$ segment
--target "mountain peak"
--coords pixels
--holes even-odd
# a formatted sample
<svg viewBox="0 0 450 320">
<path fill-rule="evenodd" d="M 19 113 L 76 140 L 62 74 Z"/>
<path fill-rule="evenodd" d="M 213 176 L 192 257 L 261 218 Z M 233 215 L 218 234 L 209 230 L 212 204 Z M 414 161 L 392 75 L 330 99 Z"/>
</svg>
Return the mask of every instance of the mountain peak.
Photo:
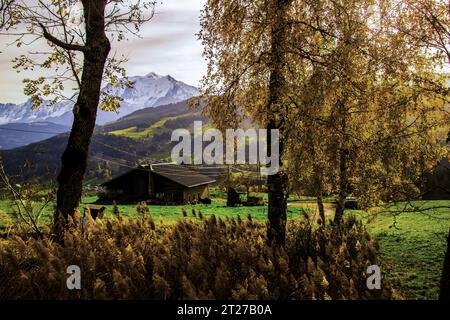
<svg viewBox="0 0 450 320">
<path fill-rule="evenodd" d="M 146 74 L 145 77 L 148 78 L 159 79 L 163 77 L 153 72 L 149 72 L 151 73 Z"/>
<path fill-rule="evenodd" d="M 105 88 L 111 94 L 118 96 L 122 99 L 119 109 L 117 113 L 99 110 L 97 117 L 97 124 L 102 124 L 112 121 L 138 110 L 149 107 L 153 107 L 175 103 L 186 100 L 199 94 L 198 89 L 175 79 L 169 75 L 163 76 L 151 72 L 144 76 L 133 76 L 129 78 L 134 84 L 132 88 L 119 88 L 108 84 Z M 62 101 L 49 108 L 47 100 L 36 110 L 31 110 L 31 99 L 25 103 L 20 105 L 10 105 L 0 104 L 0 124 L 18 122 L 30 123 L 28 122 L 44 121 L 67 125 L 72 124 L 72 110 L 73 104 L 69 101 Z"/>
<path fill-rule="evenodd" d="M 175 81 L 177 80 L 170 75 L 166 75 L 165 78 L 166 78 L 170 81 Z"/>
<path fill-rule="evenodd" d="M 166 79 L 172 82 L 177 81 L 176 79 L 169 74 L 168 74 L 164 76 L 158 74 L 154 72 L 150 72 L 143 77 L 148 78 L 150 78 L 155 80 Z"/>
</svg>

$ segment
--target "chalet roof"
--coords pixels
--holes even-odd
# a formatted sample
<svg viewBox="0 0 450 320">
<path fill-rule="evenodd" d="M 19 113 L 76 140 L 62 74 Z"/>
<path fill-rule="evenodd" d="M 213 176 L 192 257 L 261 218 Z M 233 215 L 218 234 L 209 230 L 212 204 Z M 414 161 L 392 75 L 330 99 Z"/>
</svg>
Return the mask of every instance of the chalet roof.
<svg viewBox="0 0 450 320">
<path fill-rule="evenodd" d="M 201 174 L 194 170 L 190 169 L 186 166 L 166 163 L 154 163 L 150 164 L 143 164 L 112 179 L 101 184 L 104 187 L 109 185 L 117 180 L 125 177 L 136 170 L 146 172 L 148 173 L 151 172 L 175 182 L 185 187 L 189 188 L 203 185 L 216 182 L 216 180 L 206 175 Z"/>
<path fill-rule="evenodd" d="M 181 165 L 171 164 L 163 163 L 165 164 L 151 164 L 141 165 L 145 168 L 150 168 L 151 172 L 164 177 L 181 185 L 189 188 L 203 185 L 216 182 L 216 180 Z"/>
<path fill-rule="evenodd" d="M 131 173 L 136 171 L 148 171 L 145 169 L 141 168 L 137 167 L 137 168 L 132 169 L 116 176 L 111 179 L 104 182 L 99 185 L 102 187 L 104 187 L 109 185 L 117 180 L 121 179 L 127 176 Z M 149 172 L 145 172 L 147 173 Z"/>
</svg>

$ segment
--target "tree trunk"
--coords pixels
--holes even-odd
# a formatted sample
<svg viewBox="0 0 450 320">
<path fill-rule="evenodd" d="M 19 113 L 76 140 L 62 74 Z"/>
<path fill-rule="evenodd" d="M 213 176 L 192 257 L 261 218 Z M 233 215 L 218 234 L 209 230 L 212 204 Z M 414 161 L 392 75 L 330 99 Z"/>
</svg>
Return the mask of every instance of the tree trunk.
<svg viewBox="0 0 450 320">
<path fill-rule="evenodd" d="M 319 191 L 317 197 L 317 202 L 319 215 L 321 219 L 323 224 L 325 224 L 326 220 L 325 219 L 325 214 L 323 200 L 323 196 L 321 191 Z"/>
<path fill-rule="evenodd" d="M 320 219 L 324 225 L 326 221 L 325 218 L 325 214 L 323 200 L 323 179 L 322 177 L 323 171 L 322 167 L 318 163 L 318 155 L 314 144 L 314 140 L 310 131 L 309 139 L 310 143 L 310 147 L 312 151 L 311 153 L 315 162 L 313 165 L 313 172 L 315 176 L 315 192 Z M 311 127 L 314 124 L 310 124 Z"/>
<path fill-rule="evenodd" d="M 267 130 L 268 137 L 267 138 L 268 150 L 271 151 L 271 141 L 270 137 L 272 128 L 280 130 L 279 139 L 280 170 L 275 174 L 268 176 L 267 187 L 268 185 L 268 216 L 269 224 L 267 232 L 268 245 L 279 245 L 284 246 L 285 241 L 286 216 L 288 192 L 288 175 L 282 164 L 281 159 L 284 147 L 283 134 L 280 121 L 280 116 L 282 116 L 284 99 L 283 99 L 286 88 L 286 81 L 284 73 L 285 62 L 285 42 L 287 38 L 287 9 L 292 0 L 274 0 L 271 14 L 274 17 L 271 32 L 271 55 L 269 85 L 269 98 L 267 108 L 268 117 Z"/>
<path fill-rule="evenodd" d="M 450 300 L 450 229 L 448 234 L 447 241 L 447 248 L 445 256 L 444 261 L 441 279 L 440 286 L 439 300 L 443 300 L 447 301 Z"/>
<path fill-rule="evenodd" d="M 284 246 L 285 244 L 286 223 L 287 217 L 286 218 L 288 191 L 288 176 L 286 170 L 281 170 L 277 173 L 268 177 L 267 185 L 268 183 L 268 212 L 269 226 L 267 232 L 268 243 L 271 245 L 277 245 Z"/>
<path fill-rule="evenodd" d="M 323 180 L 322 176 L 323 172 L 322 166 L 319 163 L 318 158 L 319 156 L 316 151 L 315 142 L 313 135 L 312 128 L 314 123 L 310 122 L 308 125 L 308 132 L 307 139 L 309 146 L 311 155 L 314 160 L 313 169 L 313 174 L 315 175 L 314 182 L 314 194 L 316 197 L 318 208 L 319 215 L 323 223 L 325 223 L 325 215 L 323 201 Z"/>
<path fill-rule="evenodd" d="M 336 208 L 334 221 L 339 224 L 343 218 L 345 206 L 345 199 L 347 195 L 348 182 L 347 171 L 348 167 L 347 160 L 348 162 L 349 151 L 346 146 L 347 142 L 346 140 L 347 136 L 347 116 L 344 104 L 339 102 L 339 111 L 341 119 L 341 127 L 342 135 L 339 147 L 339 183 L 338 202 Z"/>
<path fill-rule="evenodd" d="M 95 125 L 97 109 L 99 103 L 102 80 L 106 60 L 110 50 L 110 43 L 105 33 L 104 27 L 105 21 L 104 16 L 105 0 L 83 0 L 84 12 L 86 19 L 86 49 L 84 53 L 83 69 L 79 94 L 73 110 L 74 118 L 67 146 L 62 156 L 62 166 L 58 178 L 57 203 L 54 220 L 54 231 L 56 236 L 60 238 L 65 228 L 69 216 L 73 215 L 79 204 L 82 192 L 82 183 L 86 167 L 90 141 Z"/>
<path fill-rule="evenodd" d="M 334 221 L 338 224 L 340 223 L 342 219 L 344 214 L 345 204 L 345 199 L 347 195 L 347 190 L 346 192 L 347 186 L 347 150 L 340 150 L 339 171 L 339 187 L 338 200 L 336 208 Z"/>
</svg>

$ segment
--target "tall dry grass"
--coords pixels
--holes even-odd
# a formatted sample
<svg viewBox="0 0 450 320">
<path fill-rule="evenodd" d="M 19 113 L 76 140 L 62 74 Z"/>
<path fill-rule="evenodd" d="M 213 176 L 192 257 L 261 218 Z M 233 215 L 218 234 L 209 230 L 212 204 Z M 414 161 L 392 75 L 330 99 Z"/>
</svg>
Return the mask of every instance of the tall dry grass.
<svg viewBox="0 0 450 320">
<path fill-rule="evenodd" d="M 313 225 L 306 217 L 288 224 L 286 248 L 282 250 L 266 246 L 265 226 L 252 221 L 250 217 L 245 219 L 187 218 L 171 226 L 157 226 L 149 216 L 139 219 L 124 219 L 120 217 L 96 222 L 89 219 L 85 224 L 73 223 L 70 231 L 65 234 L 64 246 L 53 242 L 47 237 L 42 240 L 36 239 L 21 231 L 12 231 L 6 239 L 0 240 L 0 299 L 381 299 L 391 299 L 392 292 L 388 284 L 383 282 L 383 290 L 367 290 L 366 285 L 366 270 L 368 265 L 377 264 L 377 244 L 367 233 L 359 222 L 354 219 L 348 219 L 340 226 Z M 70 265 L 78 265 L 81 269 L 82 290 L 68 290 L 66 284 L 67 277 L 66 268 Z"/>
</svg>

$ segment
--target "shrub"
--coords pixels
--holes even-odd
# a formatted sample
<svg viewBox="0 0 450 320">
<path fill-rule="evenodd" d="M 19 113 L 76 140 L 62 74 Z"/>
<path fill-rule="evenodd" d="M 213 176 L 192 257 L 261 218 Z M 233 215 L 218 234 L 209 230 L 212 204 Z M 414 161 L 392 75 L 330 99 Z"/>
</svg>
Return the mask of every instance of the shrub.
<svg viewBox="0 0 450 320">
<path fill-rule="evenodd" d="M 7 239 L 0 239 L 0 298 L 5 299 L 265 299 L 357 299 L 390 298 L 391 292 L 387 283 L 383 283 L 384 290 L 366 290 L 366 272 L 367 265 L 376 264 L 377 245 L 354 218 L 347 220 L 338 227 L 326 226 L 313 227 L 306 218 L 289 223 L 285 250 L 266 246 L 265 226 L 248 219 L 229 219 L 223 220 L 213 217 L 192 220 L 187 217 L 171 226 L 164 225 L 158 226 L 148 217 L 141 219 L 107 219 L 97 223 L 88 218 L 83 227 L 76 224 L 66 233 L 63 246 L 53 242 L 47 237 L 43 240 L 33 238 L 19 232 L 11 233 Z M 70 265 L 78 265 L 81 269 L 82 290 L 68 290 L 66 286 L 67 275 L 66 268 Z"/>
<path fill-rule="evenodd" d="M 139 216 L 143 218 L 150 214 L 150 210 L 146 202 L 144 201 L 140 202 L 138 202 L 136 206 L 136 211 L 138 215 Z"/>
</svg>

